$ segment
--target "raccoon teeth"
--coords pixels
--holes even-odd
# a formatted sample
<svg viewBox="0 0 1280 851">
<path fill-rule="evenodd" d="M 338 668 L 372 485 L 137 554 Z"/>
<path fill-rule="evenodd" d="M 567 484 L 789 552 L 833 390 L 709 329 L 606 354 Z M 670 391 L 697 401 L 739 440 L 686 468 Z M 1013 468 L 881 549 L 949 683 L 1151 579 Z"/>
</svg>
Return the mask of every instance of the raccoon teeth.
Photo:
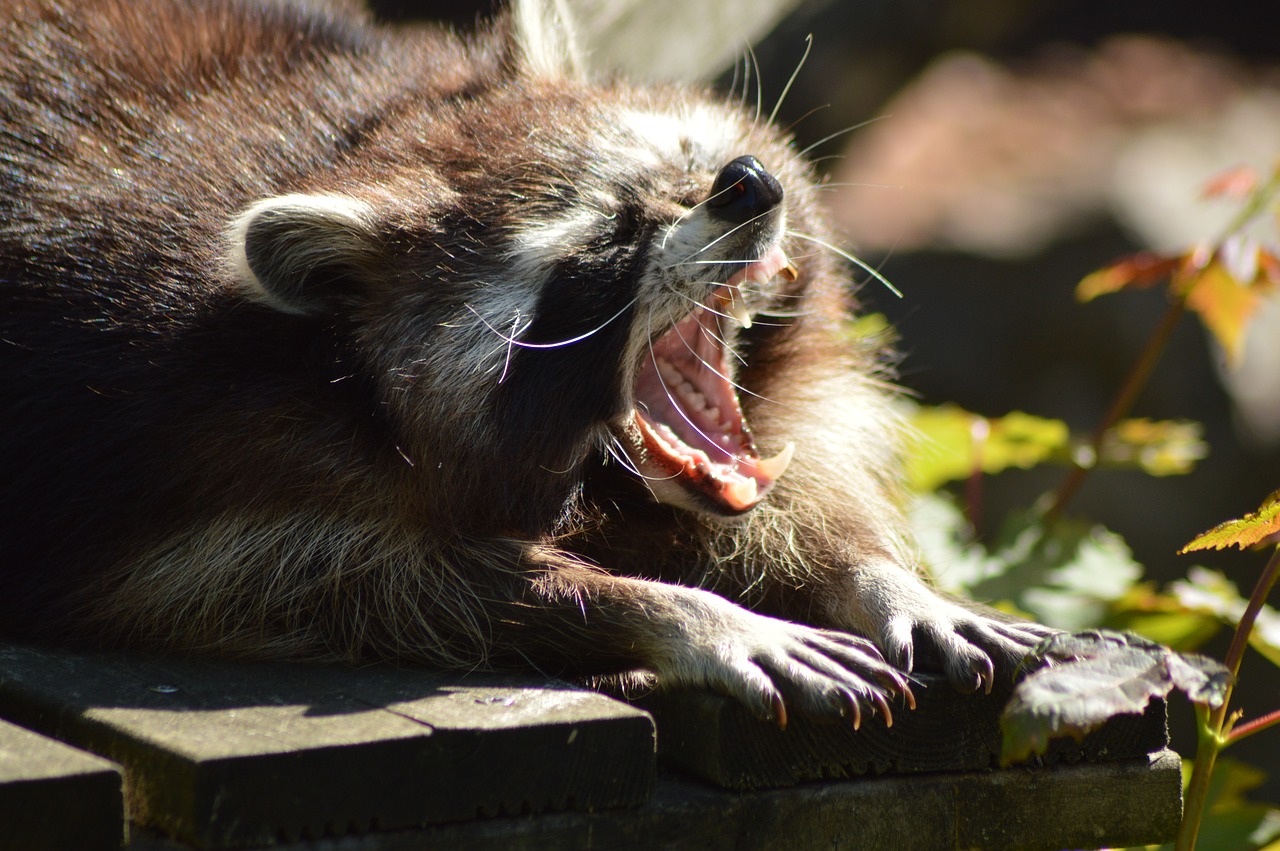
<svg viewBox="0 0 1280 851">
<path fill-rule="evenodd" d="M 728 312 L 745 330 L 752 327 L 752 319 L 741 290 L 737 287 L 727 287 L 727 301 L 725 306 Z"/>
<path fill-rule="evenodd" d="M 733 479 L 724 483 L 725 498 L 732 504 L 743 506 L 752 506 L 760 499 L 759 485 L 755 478 L 746 477 Z"/>
<path fill-rule="evenodd" d="M 771 458 L 758 461 L 755 469 L 769 481 L 777 480 L 784 474 L 793 459 L 795 451 L 795 442 L 788 442 L 781 452 Z"/>
</svg>

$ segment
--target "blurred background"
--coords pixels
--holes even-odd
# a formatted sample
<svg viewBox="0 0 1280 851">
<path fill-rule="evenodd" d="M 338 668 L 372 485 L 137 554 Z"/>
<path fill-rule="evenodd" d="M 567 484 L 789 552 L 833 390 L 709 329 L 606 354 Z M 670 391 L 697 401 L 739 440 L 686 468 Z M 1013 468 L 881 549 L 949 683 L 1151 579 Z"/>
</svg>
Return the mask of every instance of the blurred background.
<svg viewBox="0 0 1280 851">
<path fill-rule="evenodd" d="M 927 404 L 952 402 L 989 417 L 1017 410 L 1061 419 L 1085 434 L 1097 423 L 1168 304 L 1160 291 L 1122 293 L 1079 305 L 1073 291 L 1082 276 L 1130 252 L 1146 247 L 1175 252 L 1217 236 L 1239 204 L 1201 199 L 1202 184 L 1228 168 L 1247 163 L 1268 175 L 1280 159 L 1280 41 L 1271 25 L 1275 2 L 1018 0 L 729 0 L 725 3 L 580 1 L 597 66 L 640 76 L 713 79 L 741 92 L 747 43 L 755 44 L 749 98 L 756 98 L 756 67 L 765 115 L 772 110 L 813 36 L 811 52 L 777 114 L 833 185 L 830 212 L 849 249 L 882 272 L 905 295 L 900 300 L 872 280 L 861 291 L 866 308 L 884 313 L 899 330 L 901 383 Z M 1151 578 L 1163 584 L 1201 563 L 1224 570 L 1247 596 L 1265 560 L 1264 554 L 1174 555 L 1193 535 L 1253 509 L 1280 484 L 1280 298 L 1273 298 L 1252 322 L 1242 363 L 1230 368 L 1195 318 L 1185 316 L 1133 415 L 1201 421 L 1211 452 L 1190 475 L 1157 479 L 1135 472 L 1095 473 L 1070 508 L 1122 534 Z M 991 524 L 1060 484 L 1064 469 L 1003 472 L 984 484 L 984 516 Z M 375 11 L 389 20 L 434 19 L 465 26 L 493 10 L 494 3 L 378 0 Z M 1280 672 L 1254 656 L 1246 661 L 1236 703 L 1252 716 L 1280 707 Z M 1280 736 L 1271 730 L 1232 755 L 1273 770 L 1259 797 L 1280 801 Z M 1171 711 L 1177 745 L 1186 754 L 1193 746 L 1190 709 L 1176 704 Z M 1222 659 L 1228 638 L 1222 634 L 1204 650 Z"/>
</svg>

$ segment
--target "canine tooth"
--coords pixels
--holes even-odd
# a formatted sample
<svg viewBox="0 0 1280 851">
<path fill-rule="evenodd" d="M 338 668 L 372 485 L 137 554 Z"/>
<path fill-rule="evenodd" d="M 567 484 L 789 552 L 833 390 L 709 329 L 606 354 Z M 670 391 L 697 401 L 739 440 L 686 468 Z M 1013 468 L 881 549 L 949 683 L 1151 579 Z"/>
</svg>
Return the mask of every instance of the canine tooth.
<svg viewBox="0 0 1280 851">
<path fill-rule="evenodd" d="M 752 320 L 744 298 L 739 288 L 729 288 L 730 297 L 727 305 L 727 309 L 730 314 L 743 328 L 748 329 L 752 327 Z"/>
<path fill-rule="evenodd" d="M 781 452 L 769 459 L 762 459 L 756 466 L 759 473 L 771 480 L 775 480 L 781 477 L 789 466 L 794 456 L 795 450 L 795 443 L 789 441 Z"/>
</svg>

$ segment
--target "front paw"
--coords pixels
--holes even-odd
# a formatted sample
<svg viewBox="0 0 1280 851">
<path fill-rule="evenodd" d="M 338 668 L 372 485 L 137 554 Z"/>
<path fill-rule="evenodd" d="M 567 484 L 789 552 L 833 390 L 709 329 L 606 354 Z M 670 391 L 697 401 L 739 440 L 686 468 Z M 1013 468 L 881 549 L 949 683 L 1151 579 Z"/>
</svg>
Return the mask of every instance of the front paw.
<svg viewBox="0 0 1280 851">
<path fill-rule="evenodd" d="M 870 640 L 845 633 L 820 629 L 756 614 L 707 594 L 690 610 L 683 637 L 659 667 L 659 678 L 669 684 L 678 683 L 705 685 L 742 701 L 756 716 L 785 727 L 792 712 L 819 721 L 847 720 L 856 729 L 862 724 L 864 710 L 881 715 L 886 724 L 892 725 L 891 699 L 901 696 L 908 707 L 914 707 L 914 699 L 904 676 L 887 663 Z"/>
<path fill-rule="evenodd" d="M 979 690 L 990 693 L 997 677 L 1010 677 L 1017 665 L 1040 640 L 1057 631 L 1034 622 L 1014 622 L 974 612 L 939 597 L 926 611 L 901 612 L 887 622 L 880 636 L 886 656 L 910 672 L 917 666 L 940 667 L 957 690 L 967 693 Z"/>
<path fill-rule="evenodd" d="M 882 565 L 874 570 L 864 570 L 856 580 L 853 628 L 876 639 L 887 659 L 909 673 L 919 665 L 940 668 L 958 690 L 967 693 L 980 689 L 989 694 L 998 676 L 1010 676 L 1018 664 L 1041 639 L 1059 631 L 1033 622 L 1015 620 L 994 612 L 985 613 L 975 604 L 962 605 L 939 594 L 913 574 L 895 565 Z"/>
</svg>

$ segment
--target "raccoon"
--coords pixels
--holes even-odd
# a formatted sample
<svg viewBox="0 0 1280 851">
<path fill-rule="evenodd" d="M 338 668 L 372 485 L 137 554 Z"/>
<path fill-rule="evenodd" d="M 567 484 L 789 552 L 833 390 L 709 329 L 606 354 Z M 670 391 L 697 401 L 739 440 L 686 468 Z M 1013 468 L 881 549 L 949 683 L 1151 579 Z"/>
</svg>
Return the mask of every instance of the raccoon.
<svg viewBox="0 0 1280 851">
<path fill-rule="evenodd" d="M 586 79 L 566 23 L 552 7 L 522 2 L 473 34 L 382 28 L 355 12 L 243 0 L 8 0 L 0 34 L 0 461 L 1 629 L 8 638 L 301 660 L 403 660 L 443 669 L 531 670 L 581 678 L 638 672 L 663 684 L 707 686 L 737 698 L 762 718 L 852 719 L 910 700 L 909 672 L 926 657 L 963 690 L 986 688 L 1047 630 L 1004 620 L 937 594 L 920 575 L 902 516 L 897 422 L 878 344 L 847 339 L 851 279 L 828 243 L 814 174 L 779 130 L 707 91 Z"/>
</svg>

